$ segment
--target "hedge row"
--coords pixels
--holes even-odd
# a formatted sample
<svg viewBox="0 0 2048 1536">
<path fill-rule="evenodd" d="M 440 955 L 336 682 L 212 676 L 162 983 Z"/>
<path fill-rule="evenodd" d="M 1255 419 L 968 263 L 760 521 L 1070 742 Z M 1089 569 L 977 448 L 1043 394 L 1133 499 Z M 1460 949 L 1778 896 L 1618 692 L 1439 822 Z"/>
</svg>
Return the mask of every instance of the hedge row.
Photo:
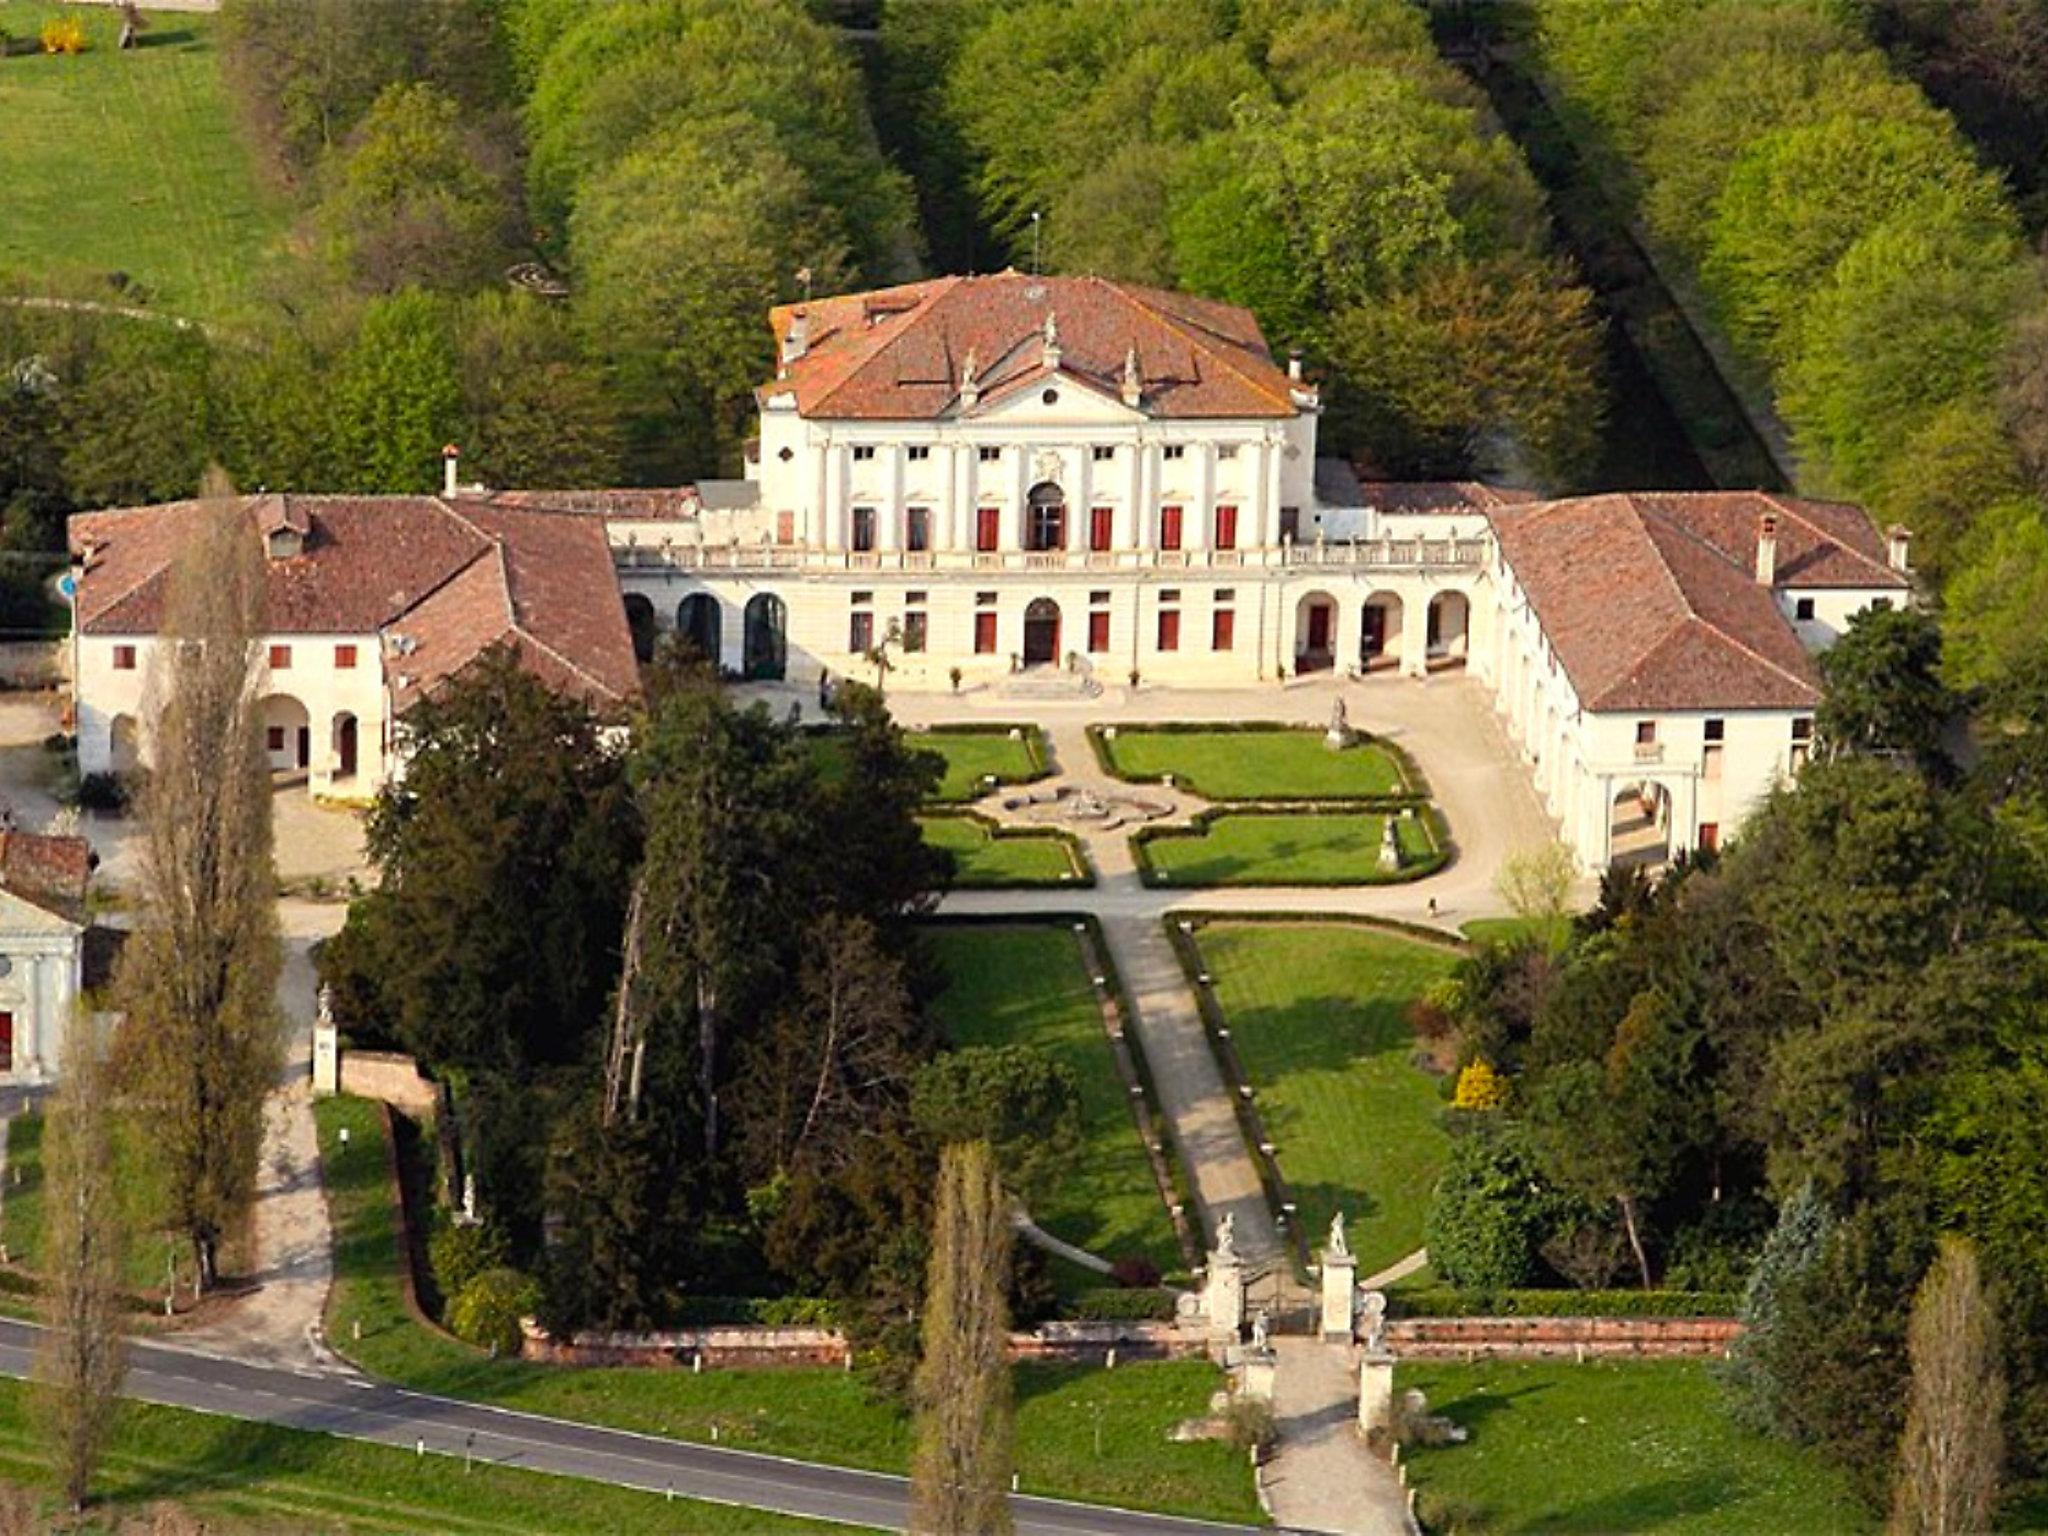
<svg viewBox="0 0 2048 1536">
<path fill-rule="evenodd" d="M 1138 1288 L 1101 1288 L 1086 1290 L 1075 1295 L 1062 1314 L 1071 1320 L 1101 1322 L 1150 1321 L 1172 1321 L 1176 1316 L 1177 1294 L 1167 1287 L 1142 1287 Z"/>
<path fill-rule="evenodd" d="M 1499 1292 L 1463 1292 L 1444 1289 L 1397 1291 L 1389 1293 L 1390 1315 L 1401 1317 L 1732 1317 L 1738 1314 L 1741 1298 L 1733 1293 L 1663 1291 L 1522 1289 Z"/>
</svg>

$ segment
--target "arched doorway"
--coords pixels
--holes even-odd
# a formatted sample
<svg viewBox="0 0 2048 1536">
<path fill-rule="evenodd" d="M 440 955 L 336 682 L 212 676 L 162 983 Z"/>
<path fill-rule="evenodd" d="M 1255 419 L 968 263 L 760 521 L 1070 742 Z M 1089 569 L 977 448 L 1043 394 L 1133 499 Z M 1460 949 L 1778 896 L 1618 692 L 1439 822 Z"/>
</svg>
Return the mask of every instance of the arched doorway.
<svg viewBox="0 0 2048 1536">
<path fill-rule="evenodd" d="M 654 606 L 649 598 L 639 593 L 628 593 L 622 598 L 636 659 L 645 664 L 653 659 L 656 637 L 656 618 Z"/>
<path fill-rule="evenodd" d="M 700 592 L 691 594 L 683 599 L 677 610 L 677 629 L 682 642 L 714 667 L 720 664 L 722 657 L 722 615 L 718 599 L 709 593 Z"/>
<path fill-rule="evenodd" d="M 1323 592 L 1312 592 L 1302 596 L 1297 605 L 1295 635 L 1295 668 L 1299 674 L 1331 669 L 1335 659 L 1338 606 L 1334 598 Z"/>
<path fill-rule="evenodd" d="M 1399 667 L 1403 648 L 1404 604 L 1399 596 L 1389 592 L 1375 592 L 1369 596 L 1364 609 L 1360 656 L 1361 669 L 1367 671 Z"/>
<path fill-rule="evenodd" d="M 1469 618 L 1469 600 L 1462 592 L 1442 592 L 1431 598 L 1427 612 L 1426 656 L 1430 664 L 1446 667 L 1462 667 L 1468 657 Z"/>
<path fill-rule="evenodd" d="M 111 769 L 116 774 L 132 774 L 140 765 L 140 751 L 137 722 L 134 717 L 126 714 L 118 714 L 111 720 L 109 731 L 109 757 Z"/>
<path fill-rule="evenodd" d="M 292 774 L 308 770 L 311 759 L 310 719 L 307 709 L 300 701 L 288 695 L 274 694 L 263 699 L 259 706 L 259 717 L 263 731 L 266 762 L 272 774 Z"/>
<path fill-rule="evenodd" d="M 1658 868 L 1669 862 L 1670 850 L 1672 799 L 1665 787 L 1652 781 L 1625 786 L 1612 803 L 1609 835 L 1610 863 L 1621 868 Z"/>
<path fill-rule="evenodd" d="M 333 753 L 335 762 L 334 777 L 339 779 L 352 778 L 357 774 L 359 763 L 359 731 L 357 717 L 352 713 L 343 711 L 335 715 L 332 724 Z"/>
<path fill-rule="evenodd" d="M 787 666 L 787 607 L 780 597 L 771 593 L 761 593 L 750 599 L 744 611 L 743 668 L 745 677 L 750 680 L 780 680 L 785 679 Z"/>
<path fill-rule="evenodd" d="M 1029 604 L 1025 612 L 1022 660 L 1025 666 L 1056 664 L 1059 657 L 1061 613 L 1056 602 L 1048 598 L 1039 598 Z"/>
<path fill-rule="evenodd" d="M 1027 496 L 1025 528 L 1025 548 L 1029 551 L 1044 552 L 1064 549 L 1066 542 L 1066 505 L 1064 493 L 1060 487 L 1049 482 L 1041 482 L 1030 489 Z"/>
</svg>

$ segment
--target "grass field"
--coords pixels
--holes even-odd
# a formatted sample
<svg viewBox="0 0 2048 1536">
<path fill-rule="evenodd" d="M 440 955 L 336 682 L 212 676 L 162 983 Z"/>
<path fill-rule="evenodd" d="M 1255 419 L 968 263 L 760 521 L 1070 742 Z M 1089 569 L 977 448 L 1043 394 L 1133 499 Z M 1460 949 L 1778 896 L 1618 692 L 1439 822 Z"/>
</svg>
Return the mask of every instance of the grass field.
<svg viewBox="0 0 2048 1536">
<path fill-rule="evenodd" d="M 964 887 L 1030 884 L 1056 886 L 1080 884 L 1082 875 L 1068 841 L 1053 831 L 1023 835 L 993 836 L 991 825 L 970 815 L 938 815 L 919 818 L 926 842 L 953 853 L 956 863 L 955 886 Z"/>
<path fill-rule="evenodd" d="M 1211 800 L 1276 799 L 1341 799 L 1400 794 L 1407 791 L 1394 755 L 1368 742 L 1339 752 L 1328 749 L 1319 730 L 1281 728 L 1239 731 L 1171 731 L 1119 728 L 1115 737 L 1101 741 L 1118 775 L 1152 782 L 1171 772 L 1181 785 Z"/>
<path fill-rule="evenodd" d="M 1026 727 L 1022 739 L 1011 739 L 1008 727 L 995 727 L 986 731 L 913 733 L 910 743 L 919 749 L 939 754 L 946 762 L 946 773 L 934 798 L 942 802 L 963 803 L 977 799 L 987 792 L 985 778 L 993 775 L 1001 784 L 1027 781 L 1039 773 L 1043 764 L 1042 751 L 1037 748 L 1035 727 Z"/>
<path fill-rule="evenodd" d="M 126 1282 L 132 1289 L 162 1294 L 171 1247 L 153 1218 L 162 1205 L 154 1173 L 148 1166 L 143 1139 L 147 1129 L 130 1120 L 116 1121 L 115 1153 L 122 1198 L 122 1219 L 127 1229 Z M 32 1272 L 41 1269 L 46 1185 L 43 1164 L 44 1117 L 39 1112 L 14 1116 L 7 1128 L 7 1182 L 0 1196 L 0 1241 L 4 1241 L 10 1262 Z M 175 1248 L 182 1267 L 187 1257 L 182 1242 Z"/>
<path fill-rule="evenodd" d="M 61 7 L 52 0 L 0 0 L 0 30 L 31 47 L 44 21 L 63 12 L 81 18 L 93 42 L 90 52 L 72 57 L 16 52 L 0 64 L 0 272 L 57 280 L 127 273 L 164 311 L 206 319 L 229 317 L 247 305 L 267 263 L 279 256 L 287 219 L 282 198 L 262 185 L 232 118 L 214 44 L 217 23 L 208 15 L 152 13 L 143 46 L 124 55 L 115 49 L 119 16 L 110 6 Z"/>
<path fill-rule="evenodd" d="M 1460 930 L 1465 937 L 1475 943 L 1511 944 L 1526 936 L 1541 935 L 1549 932 L 1553 926 L 1547 919 L 1504 917 L 1475 919 L 1462 923 Z M 1553 943 L 1562 942 L 1563 932 L 1552 935 Z M 1568 929 L 1568 919 L 1555 925 L 1561 930 Z"/>
<path fill-rule="evenodd" d="M 1216 923 L 1203 926 L 1196 936 L 1222 1009 L 1312 1245 L 1322 1242 L 1333 1213 L 1343 1209 L 1363 1275 L 1420 1248 L 1428 1202 L 1448 1149 L 1436 1082 L 1409 1063 L 1414 1041 L 1404 1015 L 1407 1003 L 1456 963 L 1450 952 L 1367 928 L 1335 924 Z"/>
<path fill-rule="evenodd" d="M 934 1006 L 948 1037 L 961 1046 L 1024 1043 L 1038 1046 L 1069 1064 L 1079 1081 L 1087 1140 L 1081 1168 L 1033 1215 L 1049 1232 L 1107 1259 L 1143 1253 L 1165 1273 L 1181 1268 L 1181 1255 L 1136 1130 L 1074 935 L 1064 926 L 935 927 L 928 936 L 951 981 Z"/>
<path fill-rule="evenodd" d="M 1219 814 L 1195 831 L 1165 830 L 1142 842 L 1144 859 L 1166 882 L 1176 886 L 1322 884 L 1367 884 L 1384 882 L 1378 862 L 1385 816 L 1368 812 L 1310 813 L 1237 811 Z M 1397 819 L 1397 835 L 1407 864 L 1433 857 L 1436 850 L 1422 817 Z"/>
<path fill-rule="evenodd" d="M 1396 1387 L 1424 1389 L 1433 1408 L 1469 1428 L 1467 1445 L 1413 1450 L 1406 1458 L 1428 1530 L 1441 1533 L 1616 1532 L 1729 1536 L 1818 1536 L 1876 1530 L 1878 1522 L 1852 1497 L 1843 1478 L 1794 1446 L 1746 1432 L 1728 1420 L 1704 1362 L 1667 1361 L 1616 1363 L 1495 1362 L 1476 1365 L 1419 1363 L 1399 1369 Z"/>
<path fill-rule="evenodd" d="M 910 1423 L 897 1406 L 873 1394 L 862 1376 L 832 1369 L 690 1372 L 648 1369 L 571 1369 L 492 1359 L 415 1322 L 405 1311 L 380 1112 L 368 1101 L 342 1098 L 316 1105 L 336 1232 L 336 1274 L 327 1314 L 328 1337 L 366 1369 L 409 1386 L 559 1417 L 704 1442 L 716 1427 L 722 1444 L 852 1466 L 904 1471 L 910 1454 Z M 1247 1467 L 1230 1447 L 1214 1442 L 1175 1444 L 1167 1438 L 1175 1423 L 1202 1414 L 1221 1377 L 1204 1361 L 1128 1365 L 1111 1370 L 1024 1366 L 1016 1371 L 1018 1467 L 1024 1490 L 1221 1519 L 1255 1521 L 1259 1512 Z M 350 1126 L 352 1146 L 337 1156 L 337 1130 Z M 1095 1456 L 1092 1430 L 1099 1414 L 1103 1427 L 1102 1455 Z"/>
<path fill-rule="evenodd" d="M 140 1404 L 123 1407 L 94 1491 L 101 1516 L 146 1522 L 119 1529 L 400 1533 L 555 1533 L 579 1536 L 595 1531 L 631 1536 L 686 1530 L 711 1536 L 845 1531 L 839 1526 L 639 1492 L 484 1463 L 465 1475 L 459 1463 L 319 1434 Z M 0 1483 L 37 1495 L 45 1510 L 8 1530 L 60 1530 L 46 1444 L 33 1425 L 29 1389 L 18 1381 L 0 1379 Z M 150 1513 L 166 1501 L 204 1524 L 146 1524 Z"/>
</svg>

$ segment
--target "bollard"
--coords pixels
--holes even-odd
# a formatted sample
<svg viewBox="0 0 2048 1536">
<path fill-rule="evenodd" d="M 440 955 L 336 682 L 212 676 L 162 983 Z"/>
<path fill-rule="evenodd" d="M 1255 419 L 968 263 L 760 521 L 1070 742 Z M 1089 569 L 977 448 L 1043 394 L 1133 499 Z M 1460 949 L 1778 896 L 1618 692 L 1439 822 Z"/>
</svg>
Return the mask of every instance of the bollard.
<svg viewBox="0 0 2048 1536">
<path fill-rule="evenodd" d="M 1107 1351 L 1105 1361 L 1105 1370 L 1113 1370 L 1117 1362 L 1117 1349 L 1112 1345 Z"/>
<path fill-rule="evenodd" d="M 352 1319 L 351 1327 L 352 1333 L 352 1339 L 357 1342 L 360 1342 L 362 1334 L 360 1318 Z"/>
<path fill-rule="evenodd" d="M 424 1439 L 423 1437 L 416 1440 L 416 1457 L 423 1458 L 425 1449 Z"/>
</svg>

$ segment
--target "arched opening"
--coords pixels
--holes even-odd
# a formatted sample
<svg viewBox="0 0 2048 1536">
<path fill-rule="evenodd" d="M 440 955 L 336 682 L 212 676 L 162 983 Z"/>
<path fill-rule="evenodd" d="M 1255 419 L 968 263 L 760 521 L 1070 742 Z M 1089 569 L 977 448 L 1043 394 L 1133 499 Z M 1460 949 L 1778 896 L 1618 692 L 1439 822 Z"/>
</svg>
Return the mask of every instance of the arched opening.
<svg viewBox="0 0 2048 1536">
<path fill-rule="evenodd" d="M 357 774 L 359 766 L 359 730 L 357 718 L 353 713 L 344 711 L 336 714 L 332 723 L 332 736 L 334 760 L 334 776 L 338 779 L 352 778 Z"/>
<path fill-rule="evenodd" d="M 304 704 L 289 695 L 274 694 L 264 698 L 259 705 L 259 717 L 263 733 L 266 762 L 272 774 L 290 775 L 305 772 L 311 761 L 310 717 Z"/>
<path fill-rule="evenodd" d="M 1025 666 L 1056 664 L 1059 656 L 1061 614 L 1058 604 L 1049 598 L 1039 598 L 1030 603 L 1025 611 L 1022 661 Z"/>
<path fill-rule="evenodd" d="M 1623 868 L 1657 868 L 1669 862 L 1672 800 L 1668 791 L 1660 783 L 1646 782 L 1625 786 L 1612 803 L 1610 825 L 1610 863 Z"/>
<path fill-rule="evenodd" d="M 135 717 L 120 713 L 112 719 L 109 729 L 109 758 L 112 771 L 117 774 L 129 774 L 139 768 L 141 760 L 138 727 Z"/>
<path fill-rule="evenodd" d="M 761 593 L 750 599 L 744 611 L 743 674 L 750 680 L 780 680 L 785 679 L 787 666 L 787 607 L 780 597 L 771 593 Z"/>
<path fill-rule="evenodd" d="M 1049 482 L 1041 482 L 1031 488 L 1027 495 L 1025 535 L 1025 548 L 1030 551 L 1044 552 L 1064 549 L 1066 540 L 1066 506 L 1064 493 L 1060 487 Z"/>
<path fill-rule="evenodd" d="M 1455 668 L 1464 666 L 1468 657 L 1469 599 L 1461 592 L 1442 592 L 1431 598 L 1427 612 L 1426 656 L 1431 667 Z"/>
<path fill-rule="evenodd" d="M 1338 606 L 1334 598 L 1324 592 L 1312 592 L 1303 596 L 1297 603 L 1294 652 L 1296 672 L 1306 673 L 1329 669 L 1334 665 L 1335 655 Z"/>
<path fill-rule="evenodd" d="M 722 615 L 718 599 L 709 593 L 698 592 L 685 597 L 677 609 L 677 630 L 682 644 L 714 667 L 720 664 L 722 656 Z"/>
<path fill-rule="evenodd" d="M 654 606 L 649 598 L 639 593 L 628 593 L 622 598 L 636 659 L 645 664 L 653 659 L 656 637 L 656 618 Z"/>
<path fill-rule="evenodd" d="M 1360 668 L 1367 672 L 1384 668 L 1399 669 L 1403 650 L 1404 604 L 1399 596 L 1389 592 L 1376 592 L 1368 597 L 1364 610 L 1360 656 Z"/>
</svg>

